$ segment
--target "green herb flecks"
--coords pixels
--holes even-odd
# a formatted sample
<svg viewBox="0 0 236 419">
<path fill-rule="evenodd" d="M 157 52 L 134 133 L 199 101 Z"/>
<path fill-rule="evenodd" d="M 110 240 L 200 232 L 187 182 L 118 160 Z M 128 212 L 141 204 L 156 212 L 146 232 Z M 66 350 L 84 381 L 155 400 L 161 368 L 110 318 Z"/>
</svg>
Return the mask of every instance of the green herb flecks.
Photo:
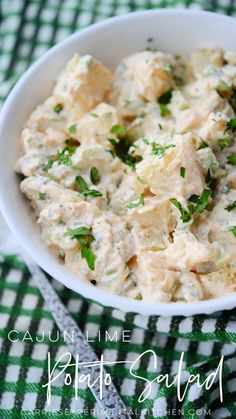
<svg viewBox="0 0 236 419">
<path fill-rule="evenodd" d="M 115 152 L 118 157 L 126 164 L 132 168 L 133 171 L 135 169 L 135 165 L 143 159 L 140 155 L 136 154 L 135 155 L 134 144 L 130 144 L 128 138 L 124 137 L 119 143 L 114 146 Z M 132 150 L 131 148 L 132 145 Z"/>
<path fill-rule="evenodd" d="M 166 105 L 170 103 L 172 96 L 172 89 L 169 90 L 164 93 L 159 97 L 158 102 L 160 104 L 162 104 Z"/>
<path fill-rule="evenodd" d="M 229 211 L 229 212 L 233 211 L 236 207 L 236 201 L 232 201 L 234 202 L 228 203 L 230 204 L 226 206 L 228 207 L 225 207 L 225 210 Z"/>
<path fill-rule="evenodd" d="M 59 103 L 57 104 L 56 104 L 54 108 L 54 112 L 59 114 L 63 109 L 63 104 Z"/>
<path fill-rule="evenodd" d="M 102 193 L 99 191 L 95 189 L 89 189 L 89 187 L 87 183 L 82 177 L 83 176 L 77 175 L 75 179 L 75 183 L 79 190 L 79 192 L 85 196 L 97 197 L 102 196 Z"/>
<path fill-rule="evenodd" d="M 117 140 L 116 140 L 113 138 L 108 138 L 108 141 L 114 146 L 118 144 Z"/>
<path fill-rule="evenodd" d="M 229 231 L 233 233 L 234 237 L 236 237 L 236 226 L 231 226 L 229 229 Z"/>
<path fill-rule="evenodd" d="M 95 185 L 99 183 L 101 177 L 99 172 L 97 168 L 96 167 L 92 167 L 90 171 L 90 178 L 91 182 Z"/>
<path fill-rule="evenodd" d="M 227 120 L 226 129 L 229 130 L 229 129 L 232 130 L 234 133 L 236 130 L 236 117 L 233 117 L 235 118 L 231 118 L 228 122 Z"/>
<path fill-rule="evenodd" d="M 159 158 L 161 158 L 165 155 L 166 151 L 167 150 L 175 147 L 175 144 L 171 144 L 164 146 L 163 146 L 158 143 L 152 142 L 151 144 L 152 150 L 151 154 L 153 154 L 159 156 Z"/>
<path fill-rule="evenodd" d="M 137 202 L 131 203 L 127 205 L 127 208 L 130 209 L 136 208 L 140 206 L 143 206 L 144 204 L 144 197 L 145 196 L 141 195 L 139 201 Z"/>
<path fill-rule="evenodd" d="M 163 117 L 169 116 L 171 113 L 170 109 L 167 106 L 167 105 L 160 103 L 160 115 Z"/>
<path fill-rule="evenodd" d="M 61 151 L 57 151 L 57 152 L 56 156 L 48 160 L 48 161 L 43 167 L 43 171 L 48 172 L 48 170 L 52 168 L 54 162 L 56 162 L 60 165 L 62 165 L 71 166 L 72 164 L 71 156 L 74 154 L 79 144 L 79 142 L 78 141 L 71 138 L 70 138 L 65 141 L 67 145 Z"/>
<path fill-rule="evenodd" d="M 99 118 L 99 115 L 97 113 L 93 112 L 91 112 L 90 115 L 95 118 Z"/>
<path fill-rule="evenodd" d="M 89 269 L 94 270 L 95 262 L 95 256 L 93 252 L 91 251 L 90 246 L 91 242 L 95 240 L 95 239 L 91 231 L 91 230 L 86 227 L 82 226 L 84 227 L 80 227 L 67 231 L 63 236 L 68 237 L 72 239 L 76 239 L 79 243 L 80 244 L 81 258 L 86 259 Z"/>
<path fill-rule="evenodd" d="M 181 165 L 180 170 L 180 175 L 183 179 L 185 176 L 185 167 L 182 167 Z"/>
<path fill-rule="evenodd" d="M 126 127 L 123 126 L 118 124 L 114 124 L 110 130 L 111 133 L 115 134 L 120 138 L 124 138 L 126 134 Z"/>
<path fill-rule="evenodd" d="M 235 166 L 236 166 L 236 153 L 234 153 L 228 156 L 227 157 L 227 163 L 232 165 Z"/>
<path fill-rule="evenodd" d="M 95 259 L 96 259 L 95 255 L 88 247 L 81 245 L 81 255 L 83 259 L 86 259 L 89 269 L 94 270 L 95 264 Z"/>
<path fill-rule="evenodd" d="M 83 244 L 90 244 L 90 242 L 94 240 L 94 237 L 90 229 L 86 227 L 82 226 L 68 231 L 64 234 L 65 236 L 66 237 L 78 239 L 79 241 L 82 236 Z"/>
<path fill-rule="evenodd" d="M 234 137 L 229 135 L 219 139 L 218 142 L 219 140 L 219 145 L 221 150 L 224 150 L 224 148 L 229 146 L 233 139 L 233 138 Z"/>
<path fill-rule="evenodd" d="M 50 158 L 46 164 L 44 164 L 43 169 L 43 171 L 48 172 L 48 171 L 53 165 L 53 160 L 51 159 Z"/>
<path fill-rule="evenodd" d="M 197 213 L 202 213 L 206 207 L 208 203 L 208 198 L 209 198 L 211 194 L 211 190 L 209 188 L 205 188 L 207 189 L 204 189 L 201 195 L 202 196 L 195 195 L 191 195 L 188 199 L 189 201 L 194 202 L 197 204 L 193 209 L 193 213 L 199 212 Z"/>
<path fill-rule="evenodd" d="M 55 162 L 56 160 L 60 166 L 61 165 L 71 166 L 72 164 L 71 156 L 73 155 L 77 148 L 76 146 L 66 146 L 62 151 L 58 151 L 55 158 Z"/>
<path fill-rule="evenodd" d="M 46 193 L 39 192 L 38 195 L 38 199 L 41 200 L 46 200 L 48 198 Z"/>
<path fill-rule="evenodd" d="M 170 202 L 180 211 L 181 217 L 180 217 L 183 222 L 189 222 L 191 219 L 191 215 L 188 211 L 184 209 L 182 205 L 177 199 L 173 198 L 174 199 L 170 199 Z"/>
<path fill-rule="evenodd" d="M 77 129 L 77 128 L 76 124 L 72 124 L 69 128 L 69 132 L 72 134 L 75 134 Z"/>
<path fill-rule="evenodd" d="M 204 141 L 202 141 L 197 150 L 199 150 L 209 147 L 209 145 Z"/>
<path fill-rule="evenodd" d="M 142 300 L 142 294 L 141 293 L 137 293 L 135 297 L 135 300 Z"/>
<path fill-rule="evenodd" d="M 142 157 L 138 155 L 130 154 L 128 152 L 128 154 L 121 158 L 123 162 L 129 166 L 134 170 L 135 169 L 135 165 L 141 161 L 142 159 Z"/>
<path fill-rule="evenodd" d="M 205 209 L 208 203 L 208 199 L 211 194 L 211 190 L 207 188 L 205 189 L 204 189 L 201 195 L 202 196 L 196 195 L 191 195 L 188 199 L 188 201 L 192 202 L 196 205 L 190 204 L 187 205 L 187 210 L 183 208 L 182 204 L 176 199 L 171 199 L 170 202 L 177 207 L 181 214 L 181 218 L 183 222 L 189 222 L 194 214 L 197 213 L 202 213 Z"/>
</svg>

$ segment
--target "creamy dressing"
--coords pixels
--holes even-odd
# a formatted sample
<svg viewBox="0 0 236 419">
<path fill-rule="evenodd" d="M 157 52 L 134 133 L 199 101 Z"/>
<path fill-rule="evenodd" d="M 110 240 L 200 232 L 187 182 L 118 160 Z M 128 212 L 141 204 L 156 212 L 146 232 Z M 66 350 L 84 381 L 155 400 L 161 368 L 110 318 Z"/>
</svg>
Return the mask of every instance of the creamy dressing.
<svg viewBox="0 0 236 419">
<path fill-rule="evenodd" d="M 114 75 L 99 62 L 89 55 L 75 55 L 58 78 L 51 96 L 33 111 L 20 135 L 21 155 L 16 164 L 16 171 L 24 176 L 20 189 L 30 201 L 41 229 L 44 242 L 66 267 L 78 276 L 107 291 L 150 302 L 189 302 L 212 298 L 235 292 L 236 288 L 236 136 L 236 54 L 223 52 L 219 47 L 195 51 L 188 61 L 182 57 L 153 51 L 145 51 L 132 55 L 121 62 Z"/>
</svg>

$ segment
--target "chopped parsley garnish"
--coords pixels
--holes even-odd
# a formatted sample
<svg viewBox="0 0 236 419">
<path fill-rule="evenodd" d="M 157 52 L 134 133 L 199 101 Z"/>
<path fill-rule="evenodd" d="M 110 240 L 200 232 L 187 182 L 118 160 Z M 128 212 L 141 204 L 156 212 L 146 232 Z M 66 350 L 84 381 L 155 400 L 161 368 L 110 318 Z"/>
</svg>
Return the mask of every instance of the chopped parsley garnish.
<svg viewBox="0 0 236 419">
<path fill-rule="evenodd" d="M 94 254 L 89 247 L 90 247 L 91 242 L 95 240 L 95 239 L 91 231 L 91 230 L 86 227 L 80 227 L 67 231 L 63 236 L 68 237 L 72 239 L 76 239 L 79 243 L 80 244 L 81 256 L 82 258 L 86 259 L 88 266 L 91 270 L 94 270 L 95 256 Z"/>
<path fill-rule="evenodd" d="M 141 195 L 139 201 L 135 203 L 131 203 L 127 205 L 127 208 L 130 209 L 136 208 L 142 205 L 144 205 L 144 197 L 145 196 Z"/>
<path fill-rule="evenodd" d="M 139 163 L 142 159 L 142 157 L 138 155 L 129 154 L 129 152 L 127 155 L 121 158 L 123 162 L 129 166 L 133 169 L 135 168 L 136 163 Z"/>
<path fill-rule="evenodd" d="M 229 229 L 230 233 L 231 231 L 236 238 L 236 226 L 231 226 Z"/>
<path fill-rule="evenodd" d="M 102 196 L 102 193 L 99 191 L 95 189 L 89 189 L 87 182 L 79 175 L 80 176 L 76 176 L 75 181 L 76 184 L 79 188 L 79 192 L 83 194 L 85 196 L 90 196 L 95 197 Z"/>
<path fill-rule="evenodd" d="M 236 166 L 236 153 L 234 153 L 232 154 L 227 157 L 227 163 L 232 165 Z"/>
<path fill-rule="evenodd" d="M 62 151 L 57 151 L 56 155 L 53 159 L 49 159 L 47 163 L 43 166 L 43 170 L 47 173 L 50 168 L 52 168 L 54 162 L 58 162 L 59 165 L 64 165 L 71 166 L 72 164 L 71 156 L 73 155 L 76 150 L 79 144 L 77 140 L 71 139 L 67 139 L 66 141 L 66 145 Z"/>
<path fill-rule="evenodd" d="M 179 218 L 181 218 L 183 222 L 187 222 L 191 220 L 191 214 L 186 210 L 182 207 L 182 205 L 177 199 L 173 198 L 174 199 L 170 199 L 170 202 L 180 211 L 181 217 Z"/>
<path fill-rule="evenodd" d="M 95 258 L 96 260 L 95 254 L 87 247 L 83 245 L 80 245 L 81 251 L 81 257 L 84 259 L 86 259 L 89 269 L 94 270 L 95 262 Z"/>
<path fill-rule="evenodd" d="M 166 105 L 170 103 L 172 96 L 172 89 L 171 89 L 167 91 L 160 96 L 158 100 L 159 104 L 163 104 Z"/>
<path fill-rule="evenodd" d="M 232 117 L 229 121 L 228 120 L 226 125 L 227 129 L 231 129 L 233 132 L 236 131 L 236 117 L 235 117 L 233 119 Z"/>
<path fill-rule="evenodd" d="M 91 112 L 90 115 L 95 118 L 99 118 L 99 115 L 97 113 Z"/>
<path fill-rule="evenodd" d="M 202 196 L 194 195 L 190 196 L 188 200 L 189 200 L 190 202 L 192 197 L 192 202 L 194 202 L 197 204 L 193 209 L 193 213 L 199 212 L 197 213 L 199 213 L 203 212 L 206 207 L 208 203 L 208 199 L 211 194 L 211 190 L 209 188 L 205 188 L 207 189 L 204 189 L 201 195 Z M 194 201 L 193 199 L 194 196 Z"/>
<path fill-rule="evenodd" d="M 38 199 L 41 200 L 46 200 L 47 198 L 47 194 L 45 193 L 39 192 L 38 195 Z"/>
<path fill-rule="evenodd" d="M 73 155 L 77 148 L 76 146 L 66 146 L 62 151 L 58 151 L 56 155 L 55 160 L 57 161 L 59 165 L 62 165 L 71 166 L 72 164 L 71 156 Z"/>
<path fill-rule="evenodd" d="M 198 148 L 198 150 L 199 150 L 209 147 L 209 145 L 204 141 L 202 141 Z"/>
<path fill-rule="evenodd" d="M 59 113 L 61 112 L 63 108 L 63 104 L 59 103 L 57 104 L 56 104 L 54 108 L 54 112 Z"/>
<path fill-rule="evenodd" d="M 188 199 L 188 201 L 195 203 L 197 205 L 188 204 L 188 210 L 184 209 L 181 203 L 176 199 L 170 199 L 170 202 L 177 207 L 181 214 L 181 218 L 183 222 L 187 222 L 191 220 L 193 214 L 196 213 L 202 213 L 206 207 L 208 203 L 208 199 L 211 194 L 211 190 L 207 188 L 205 189 L 204 189 L 201 195 L 202 196 L 195 195 L 191 195 Z"/>
<path fill-rule="evenodd" d="M 51 159 L 50 158 L 46 164 L 44 164 L 43 169 L 46 173 L 50 168 L 51 168 L 53 164 L 53 160 Z"/>
<path fill-rule="evenodd" d="M 180 170 L 180 175 L 183 179 L 185 176 L 185 167 L 182 167 L 181 165 Z"/>
<path fill-rule="evenodd" d="M 113 138 L 108 138 L 108 140 L 111 144 L 115 146 L 116 145 L 119 143 Z"/>
<path fill-rule="evenodd" d="M 114 124 L 110 130 L 110 132 L 116 134 L 118 137 L 123 138 L 126 134 L 126 127 L 123 126 L 118 124 Z"/>
<path fill-rule="evenodd" d="M 94 240 L 94 237 L 90 229 L 89 229 L 86 227 L 82 226 L 68 231 L 64 234 L 66 236 L 64 237 L 74 238 L 78 240 L 82 239 L 81 238 L 82 236 L 83 240 L 83 244 L 90 244 L 90 242 Z"/>
<path fill-rule="evenodd" d="M 198 212 L 198 213 L 202 213 L 206 207 L 208 203 L 208 199 L 211 194 L 211 190 L 209 188 L 205 188 L 207 189 L 204 189 L 201 195 L 202 196 L 195 195 L 191 195 L 187 200 L 196 204 L 195 206 L 191 204 L 188 205 L 188 209 L 191 215 Z"/>
<path fill-rule="evenodd" d="M 137 293 L 135 297 L 136 300 L 142 300 L 142 294 L 141 293 Z"/>
<path fill-rule="evenodd" d="M 90 178 L 91 182 L 95 185 L 99 183 L 101 177 L 99 172 L 97 168 L 96 167 L 92 167 L 90 171 Z"/>
<path fill-rule="evenodd" d="M 224 150 L 224 148 L 229 146 L 233 138 L 233 137 L 229 135 L 230 136 L 226 136 L 218 140 L 219 141 L 219 145 L 221 150 Z"/>
<path fill-rule="evenodd" d="M 75 134 L 77 129 L 77 128 L 76 124 L 72 124 L 69 128 L 69 132 L 72 134 Z"/>
<path fill-rule="evenodd" d="M 171 113 L 170 109 L 164 104 L 160 103 L 160 113 L 162 117 L 165 117 L 170 115 Z"/>
<path fill-rule="evenodd" d="M 198 201 L 199 195 L 193 194 L 189 196 L 188 201 L 195 203 L 199 202 Z"/>
<path fill-rule="evenodd" d="M 69 155 L 65 154 L 62 152 L 58 152 L 56 156 L 56 161 L 57 161 L 59 165 L 63 165 L 70 166 L 72 165 L 72 163 L 71 159 Z"/>
<path fill-rule="evenodd" d="M 164 156 L 167 149 L 174 148 L 175 146 L 175 144 L 170 144 L 166 146 L 163 146 L 158 143 L 152 142 L 151 144 L 152 150 L 151 154 L 158 155 L 160 159 L 161 158 Z"/>
<path fill-rule="evenodd" d="M 225 210 L 229 211 L 230 212 L 236 208 L 236 201 L 231 202 L 226 208 L 225 206 Z"/>
<path fill-rule="evenodd" d="M 124 163 L 128 165 L 133 169 L 134 169 L 136 163 L 140 162 L 142 159 L 142 157 L 134 154 L 135 152 L 134 148 L 136 147 L 134 144 L 130 144 L 130 142 L 128 138 L 124 135 L 126 131 L 126 128 L 119 125 L 114 125 L 111 130 L 112 132 L 117 134 L 120 140 L 119 143 L 118 141 L 112 138 L 107 139 L 114 147 L 114 149 L 110 149 L 106 150 L 108 152 L 114 157 L 118 156 Z M 132 145 L 132 149 L 130 148 L 131 146 Z"/>
</svg>

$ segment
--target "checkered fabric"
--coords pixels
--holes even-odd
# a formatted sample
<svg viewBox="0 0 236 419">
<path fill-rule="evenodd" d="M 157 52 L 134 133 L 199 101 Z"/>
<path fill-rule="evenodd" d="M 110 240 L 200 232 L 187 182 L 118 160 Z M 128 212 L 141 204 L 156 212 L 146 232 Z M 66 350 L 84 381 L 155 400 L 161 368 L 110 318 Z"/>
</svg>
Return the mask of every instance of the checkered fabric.
<svg viewBox="0 0 236 419">
<path fill-rule="evenodd" d="M 236 418 L 236 311 L 221 312 L 211 316 L 200 315 L 189 318 L 179 317 L 165 318 L 152 316 L 147 318 L 142 316 L 102 307 L 85 299 L 52 280 L 54 287 L 82 330 L 87 331 L 93 347 L 100 358 L 102 353 L 107 361 L 134 361 L 146 350 L 153 350 L 157 356 L 157 369 L 155 368 L 153 355 L 149 352 L 136 363 L 135 375 L 139 377 L 130 376 L 129 364 L 117 364 L 107 368 L 113 377 L 115 384 L 134 418 L 218 418 Z M 67 349 L 62 336 L 58 334 L 58 330 L 25 265 L 18 256 L 1 254 L 0 262 L 0 419 L 41 417 L 52 418 L 100 418 L 104 417 L 86 384 L 80 384 L 77 401 L 74 396 L 73 385 L 66 385 L 63 374 L 52 384 L 52 398 L 50 407 L 46 402 L 46 389 L 41 386 L 48 381 L 47 372 L 47 353 L 50 352 L 53 364 Z M 111 16 L 137 10 L 164 7 L 185 7 L 209 10 L 234 15 L 236 11 L 236 5 L 234 0 L 95 0 L 1 0 L 0 5 L 0 99 L 2 102 L 16 81 L 27 68 L 50 47 L 78 29 Z M 215 370 L 224 354 L 224 360 L 222 372 L 223 404 L 219 394 L 220 382 L 215 381 L 210 391 L 206 391 L 193 383 L 188 387 L 183 402 L 178 402 L 176 385 L 169 388 L 165 382 L 159 383 L 154 382 L 145 402 L 139 403 L 138 398 L 144 389 L 147 380 L 152 381 L 158 374 L 169 374 L 171 378 L 178 372 L 180 355 L 184 352 L 181 392 L 191 374 L 199 374 L 201 384 Z M 129 343 L 123 343 L 121 338 L 122 330 L 131 330 L 131 339 Z M 105 341 L 104 336 L 106 329 L 111 336 L 117 331 L 118 337 L 117 341 Z M 73 378 L 73 370 L 69 370 Z"/>
</svg>

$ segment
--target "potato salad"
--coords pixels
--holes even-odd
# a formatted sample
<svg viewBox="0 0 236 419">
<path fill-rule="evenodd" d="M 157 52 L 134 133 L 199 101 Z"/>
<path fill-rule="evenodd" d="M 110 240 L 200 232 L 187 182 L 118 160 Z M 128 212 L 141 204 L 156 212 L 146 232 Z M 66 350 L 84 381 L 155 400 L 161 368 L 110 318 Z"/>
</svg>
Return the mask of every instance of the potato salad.
<svg viewBox="0 0 236 419">
<path fill-rule="evenodd" d="M 149 50 L 136 53 L 123 60 L 114 73 L 90 55 L 75 55 L 58 77 L 51 95 L 32 112 L 20 136 L 21 156 L 16 164 L 16 171 L 22 175 L 21 190 L 30 201 L 41 229 L 42 239 L 58 260 L 81 279 L 107 291 L 147 302 L 191 302 L 214 298 L 236 291 L 236 71 L 236 55 L 214 47 L 195 51 L 188 60 L 178 55 Z"/>
</svg>

